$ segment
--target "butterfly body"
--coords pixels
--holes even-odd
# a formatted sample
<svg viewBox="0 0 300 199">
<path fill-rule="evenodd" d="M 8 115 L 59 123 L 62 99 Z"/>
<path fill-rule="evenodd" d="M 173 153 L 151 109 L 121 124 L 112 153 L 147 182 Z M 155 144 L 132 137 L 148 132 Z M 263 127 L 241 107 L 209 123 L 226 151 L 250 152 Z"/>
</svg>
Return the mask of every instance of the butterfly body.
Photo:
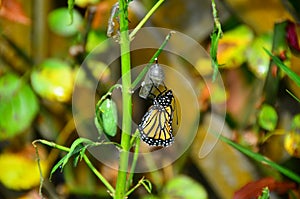
<svg viewBox="0 0 300 199">
<path fill-rule="evenodd" d="M 172 103 L 173 103 L 174 98 L 173 94 L 171 90 L 166 90 L 153 99 L 153 105 L 151 106 L 143 117 L 141 122 L 138 126 L 139 132 L 140 130 L 141 139 L 149 145 L 154 146 L 163 146 L 165 147 L 171 145 L 174 141 L 172 125 L 172 122 L 174 110 Z"/>
</svg>

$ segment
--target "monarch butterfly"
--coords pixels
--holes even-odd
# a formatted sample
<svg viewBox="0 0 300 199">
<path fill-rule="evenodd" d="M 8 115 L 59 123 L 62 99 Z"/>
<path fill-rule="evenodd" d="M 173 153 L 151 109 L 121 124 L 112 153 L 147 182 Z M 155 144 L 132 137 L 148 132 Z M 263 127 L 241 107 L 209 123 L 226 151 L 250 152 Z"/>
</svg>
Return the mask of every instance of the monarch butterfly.
<svg viewBox="0 0 300 199">
<path fill-rule="evenodd" d="M 160 93 L 159 95 L 155 97 L 153 101 L 153 105 L 151 106 L 143 117 L 141 122 L 138 126 L 139 131 L 141 136 L 141 139 L 149 145 L 154 146 L 164 146 L 162 147 L 170 146 L 174 142 L 174 138 L 172 133 L 173 129 L 172 128 L 172 124 L 174 109 L 172 103 L 174 98 L 172 90 L 166 90 Z"/>
</svg>

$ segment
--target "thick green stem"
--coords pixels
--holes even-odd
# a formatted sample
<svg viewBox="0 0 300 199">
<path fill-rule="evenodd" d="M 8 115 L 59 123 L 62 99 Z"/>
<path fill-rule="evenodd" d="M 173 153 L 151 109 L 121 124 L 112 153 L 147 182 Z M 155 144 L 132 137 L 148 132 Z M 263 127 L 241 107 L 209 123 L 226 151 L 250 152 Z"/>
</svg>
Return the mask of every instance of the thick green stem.
<svg viewBox="0 0 300 199">
<path fill-rule="evenodd" d="M 119 168 L 116 187 L 115 199 L 124 199 L 126 192 L 126 186 L 128 165 L 129 153 L 130 146 L 131 120 L 132 106 L 131 108 L 132 103 L 130 89 L 131 85 L 130 64 L 130 43 L 128 31 L 128 12 L 127 8 L 128 6 L 126 0 L 119 0 L 120 12 L 119 11 L 120 27 L 120 40 L 121 58 L 122 86 L 123 108 L 122 127 L 122 131 L 121 142 L 122 148 L 120 153 L 120 157 Z"/>
</svg>

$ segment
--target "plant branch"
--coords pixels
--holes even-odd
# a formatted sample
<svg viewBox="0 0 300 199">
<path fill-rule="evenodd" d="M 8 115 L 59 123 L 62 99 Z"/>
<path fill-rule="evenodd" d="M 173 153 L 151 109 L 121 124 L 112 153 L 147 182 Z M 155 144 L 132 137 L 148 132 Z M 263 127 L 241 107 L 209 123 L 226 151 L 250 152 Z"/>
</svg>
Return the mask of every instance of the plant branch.
<svg viewBox="0 0 300 199">
<path fill-rule="evenodd" d="M 133 39 L 135 35 L 147 21 L 153 14 L 164 1 L 165 0 L 159 0 L 151 9 L 140 22 L 130 34 L 129 37 L 131 41 Z"/>
<path fill-rule="evenodd" d="M 129 158 L 131 126 L 132 102 L 130 89 L 131 85 L 130 62 L 130 43 L 128 31 L 128 2 L 125 0 L 119 0 L 119 5 L 120 9 L 119 13 L 120 27 L 120 38 L 121 60 L 122 86 L 122 103 L 123 107 L 122 126 L 121 144 L 122 148 L 120 151 L 120 155 L 119 168 L 117 179 L 116 188 L 116 192 L 114 196 L 115 199 L 124 199 L 126 192 L 126 185 L 128 165 Z"/>
<path fill-rule="evenodd" d="M 113 194 L 115 191 L 113 187 L 110 184 L 97 170 L 90 161 L 86 155 L 85 153 L 83 156 L 83 158 L 87 164 L 89 168 L 93 171 L 95 175 L 99 178 L 109 191 L 109 192 Z M 37 148 L 36 143 L 41 143 L 48 146 L 61 150 L 61 151 L 70 152 L 70 148 L 60 145 L 56 144 L 56 143 L 45 140 L 43 140 L 39 139 L 32 142 L 32 143 L 36 150 L 37 155 L 38 153 L 38 152 Z M 42 173 L 40 165 L 39 158 L 38 159 L 38 165 L 40 173 Z M 41 183 L 43 179 L 43 178 L 41 175 Z M 94 145 L 97 146 L 97 143 Z M 39 157 L 38 155 L 37 157 Z"/>
<path fill-rule="evenodd" d="M 211 40 L 210 55 L 211 57 L 213 70 L 214 70 L 212 79 L 215 80 L 218 72 L 219 65 L 217 58 L 218 44 L 219 40 L 222 36 L 223 32 L 222 34 L 221 24 L 219 20 L 219 19 L 216 7 L 215 2 L 214 0 L 211 0 L 212 4 L 212 9 L 214 21 L 214 27 L 213 32 L 211 36 Z"/>
<path fill-rule="evenodd" d="M 127 191 L 130 187 L 132 183 L 133 179 L 133 177 L 135 170 L 138 158 L 139 151 L 140 145 L 139 133 L 138 129 L 133 136 L 133 138 L 135 141 L 135 145 L 134 154 L 131 166 L 131 169 L 129 174 L 127 184 L 127 189 L 126 187 Z"/>
</svg>

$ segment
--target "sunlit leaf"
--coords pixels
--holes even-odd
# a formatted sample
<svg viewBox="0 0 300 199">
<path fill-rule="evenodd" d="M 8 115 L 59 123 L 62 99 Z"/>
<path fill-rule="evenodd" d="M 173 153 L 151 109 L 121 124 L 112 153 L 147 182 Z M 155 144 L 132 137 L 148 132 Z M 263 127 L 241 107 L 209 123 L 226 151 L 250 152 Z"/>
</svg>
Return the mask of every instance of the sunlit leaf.
<svg viewBox="0 0 300 199">
<path fill-rule="evenodd" d="M 80 7 L 85 7 L 92 4 L 95 4 L 101 1 L 99 0 L 75 0 L 75 4 Z"/>
<path fill-rule="evenodd" d="M 296 131 L 300 133 L 300 114 L 298 114 L 294 116 L 292 122 L 291 126 L 291 130 Z"/>
<path fill-rule="evenodd" d="M 192 179 L 186 176 L 178 176 L 168 181 L 164 188 L 162 198 L 165 199 L 172 199 L 176 198 L 187 199 L 204 199 L 208 198 L 208 196 L 206 191 L 202 186 Z"/>
<path fill-rule="evenodd" d="M 48 17 L 48 21 L 50 29 L 57 34 L 63 36 L 71 36 L 77 33 L 79 33 L 78 32 L 83 21 L 82 17 L 79 12 L 74 9 L 73 10 L 73 22 L 71 19 L 70 14 L 68 8 L 60 8 L 51 12 Z"/>
<path fill-rule="evenodd" d="M 104 50 L 108 46 L 107 44 L 109 43 L 101 43 L 102 42 L 107 39 L 107 38 L 103 31 L 97 31 L 93 30 L 89 32 L 88 35 L 86 46 L 86 51 L 90 52 L 91 51 L 96 48 L 97 52 L 99 52 L 99 53 Z M 100 43 L 102 44 L 100 45 L 99 45 Z"/>
<path fill-rule="evenodd" d="M 145 196 L 144 196 L 140 199 L 160 199 L 160 197 L 153 195 L 147 195 Z"/>
<path fill-rule="evenodd" d="M 3 139 L 7 138 L 12 137 L 22 132 L 30 126 L 38 111 L 39 107 L 37 98 L 30 87 L 22 80 L 14 74 L 6 74 L 0 78 L 0 97 L 1 101 L 0 106 L 0 139 Z"/>
<path fill-rule="evenodd" d="M 291 131 L 292 132 L 287 133 L 284 140 L 284 147 L 285 149 L 291 156 L 300 158 L 300 134 L 299 132 Z"/>
<path fill-rule="evenodd" d="M 224 2 L 230 9 L 238 19 L 242 21 L 254 30 L 254 31 L 259 34 L 274 30 L 273 29 L 275 23 L 284 19 L 290 19 L 292 18 L 288 10 L 284 5 L 286 1 L 275 0 L 264 0 L 266 1 L 256 0 L 249 1 L 247 0 L 238 0 L 240 1 L 232 0 L 225 0 Z"/>
<path fill-rule="evenodd" d="M 270 33 L 266 33 L 255 38 L 251 45 L 247 50 L 246 52 L 247 60 L 248 61 L 250 70 L 258 77 L 261 78 L 265 78 L 267 74 L 269 68 L 269 64 L 270 60 L 268 54 L 267 56 L 263 50 L 263 47 L 270 50 L 271 49 L 272 41 L 272 34 Z"/>
<path fill-rule="evenodd" d="M 218 53 L 217 52 L 218 57 L 218 61 L 220 65 L 219 67 L 222 68 L 230 68 L 239 67 L 242 63 L 246 61 L 246 50 L 248 47 L 253 38 L 253 34 L 251 30 L 246 26 L 240 26 L 224 33 L 222 38 L 219 40 Z"/>
<path fill-rule="evenodd" d="M 260 126 L 264 129 L 269 131 L 273 131 L 276 127 L 278 119 L 278 116 L 275 110 L 272 106 L 265 104 L 264 104 L 261 109 L 258 116 L 258 122 Z"/>
<path fill-rule="evenodd" d="M 40 177 L 38 168 L 35 157 L 35 153 L 29 154 L 8 152 L 0 154 L 0 180 L 2 184 L 8 188 L 16 190 L 29 189 L 38 185 L 40 181 Z M 41 161 L 42 172 L 45 172 L 47 166 L 45 161 Z"/>
<path fill-rule="evenodd" d="M 71 67 L 67 63 L 62 61 L 58 59 L 48 59 L 42 63 L 32 72 L 31 77 L 31 82 L 34 89 L 40 96 L 47 99 L 56 101 L 65 102 L 69 101 L 71 97 L 73 89 L 74 75 Z"/>
</svg>

